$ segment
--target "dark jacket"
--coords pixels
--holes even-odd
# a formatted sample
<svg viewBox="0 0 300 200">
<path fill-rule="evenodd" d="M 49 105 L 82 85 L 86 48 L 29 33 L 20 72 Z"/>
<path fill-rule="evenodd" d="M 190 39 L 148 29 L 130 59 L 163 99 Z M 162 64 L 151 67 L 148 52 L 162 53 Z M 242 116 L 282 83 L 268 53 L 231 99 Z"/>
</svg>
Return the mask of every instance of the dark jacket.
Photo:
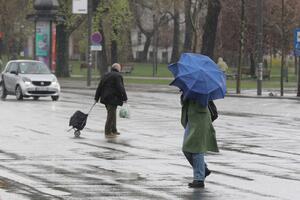
<svg viewBox="0 0 300 200">
<path fill-rule="evenodd" d="M 96 91 L 95 97 L 95 101 L 98 102 L 100 98 L 100 103 L 107 105 L 123 105 L 123 101 L 127 101 L 127 95 L 124 87 L 123 78 L 121 74 L 116 70 L 112 68 L 112 71 L 105 74 L 102 78 L 100 82 Z"/>
</svg>

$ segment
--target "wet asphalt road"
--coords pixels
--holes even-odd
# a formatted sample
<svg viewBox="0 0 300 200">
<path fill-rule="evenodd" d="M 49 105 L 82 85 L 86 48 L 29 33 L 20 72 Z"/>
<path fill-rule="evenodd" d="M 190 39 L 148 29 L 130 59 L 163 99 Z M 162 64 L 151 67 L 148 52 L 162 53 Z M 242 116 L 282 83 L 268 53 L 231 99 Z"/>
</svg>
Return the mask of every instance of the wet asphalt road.
<svg viewBox="0 0 300 200">
<path fill-rule="evenodd" d="M 228 199 L 235 200 L 266 200 L 295 200 L 300 199 L 300 101 L 294 100 L 242 98 L 228 98 L 216 101 L 220 114 L 219 119 L 214 123 L 221 152 L 217 154 L 208 154 L 205 159 L 213 173 L 206 179 L 206 189 L 191 189 L 186 186 L 192 179 L 192 170 L 181 153 L 181 147 L 183 130 L 179 123 L 180 113 L 179 95 L 175 94 L 129 92 L 131 115 L 131 119 L 118 119 L 118 125 L 121 136 L 116 139 L 106 140 L 103 135 L 103 129 L 106 113 L 103 105 L 97 105 L 89 117 L 87 125 L 79 139 L 74 138 L 73 132 L 67 132 L 69 117 L 77 110 L 88 111 L 89 107 L 93 101 L 93 91 L 68 90 L 63 93 L 59 102 L 53 102 L 47 98 L 36 101 L 29 99 L 18 103 L 13 96 L 4 101 L 0 101 L 0 119 L 1 123 L 0 136 L 0 200 L 50 200 L 63 199 L 67 200 L 130 199 L 185 199 L 218 200 Z"/>
</svg>

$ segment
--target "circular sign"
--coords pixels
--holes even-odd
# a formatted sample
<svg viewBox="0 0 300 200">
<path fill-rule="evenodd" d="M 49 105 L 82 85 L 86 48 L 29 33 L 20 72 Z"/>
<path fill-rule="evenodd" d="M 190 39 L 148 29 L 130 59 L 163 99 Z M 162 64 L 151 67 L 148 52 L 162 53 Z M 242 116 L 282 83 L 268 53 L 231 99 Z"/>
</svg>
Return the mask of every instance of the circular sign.
<svg viewBox="0 0 300 200">
<path fill-rule="evenodd" d="M 100 32 L 94 32 L 91 36 L 91 41 L 93 45 L 99 45 L 101 43 L 102 39 L 102 34 L 101 36 Z"/>
</svg>

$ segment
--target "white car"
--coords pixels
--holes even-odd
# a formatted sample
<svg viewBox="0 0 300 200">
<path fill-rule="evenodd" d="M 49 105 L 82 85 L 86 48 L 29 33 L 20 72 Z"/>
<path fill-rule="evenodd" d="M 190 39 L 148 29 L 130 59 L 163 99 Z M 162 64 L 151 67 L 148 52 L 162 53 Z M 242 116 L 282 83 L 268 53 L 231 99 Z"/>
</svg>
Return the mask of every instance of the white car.
<svg viewBox="0 0 300 200">
<path fill-rule="evenodd" d="M 22 100 L 23 98 L 32 97 L 37 100 L 41 97 L 47 97 L 51 96 L 52 100 L 56 102 L 59 98 L 60 92 L 60 86 L 55 75 L 51 73 L 47 66 L 43 62 L 32 60 L 13 60 L 8 62 L 4 70 L 1 75 L 0 80 L 0 98 L 5 99 L 9 95 L 15 95 L 17 100 Z"/>
</svg>

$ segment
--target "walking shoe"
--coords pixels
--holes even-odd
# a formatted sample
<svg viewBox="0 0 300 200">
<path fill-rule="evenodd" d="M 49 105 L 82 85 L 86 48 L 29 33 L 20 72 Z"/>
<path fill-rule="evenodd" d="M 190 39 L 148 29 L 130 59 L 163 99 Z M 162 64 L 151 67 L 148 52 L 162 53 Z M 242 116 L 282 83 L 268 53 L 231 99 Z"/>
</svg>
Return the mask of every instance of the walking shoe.
<svg viewBox="0 0 300 200">
<path fill-rule="evenodd" d="M 105 134 L 105 137 L 108 138 L 115 138 L 117 136 L 115 134 L 111 133 L 109 134 Z"/>
<path fill-rule="evenodd" d="M 207 168 L 205 168 L 205 177 L 209 176 L 211 173 L 211 171 Z"/>
<path fill-rule="evenodd" d="M 120 135 L 120 132 L 116 132 L 112 134 L 119 135 Z"/>
<path fill-rule="evenodd" d="M 205 181 L 201 181 L 195 180 L 193 182 L 188 184 L 189 187 L 194 188 L 204 188 L 205 187 L 204 182 Z"/>
</svg>

